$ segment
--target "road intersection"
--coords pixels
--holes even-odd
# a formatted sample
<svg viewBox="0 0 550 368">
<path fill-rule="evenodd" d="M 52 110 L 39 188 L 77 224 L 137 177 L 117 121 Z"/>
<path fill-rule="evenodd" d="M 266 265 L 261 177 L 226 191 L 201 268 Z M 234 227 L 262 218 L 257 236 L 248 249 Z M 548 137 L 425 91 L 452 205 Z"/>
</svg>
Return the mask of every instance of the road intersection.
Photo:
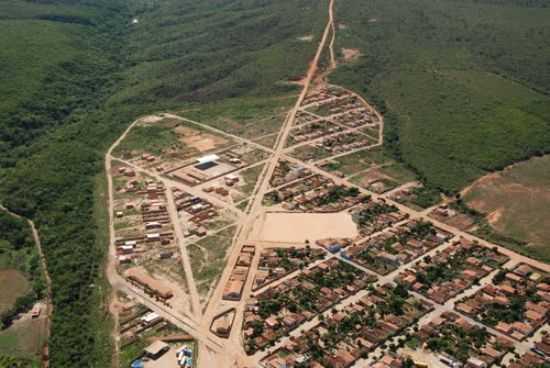
<svg viewBox="0 0 550 368">
<path fill-rule="evenodd" d="M 279 131 L 273 148 L 267 148 L 251 140 L 240 137 L 172 113 L 165 113 L 160 116 L 179 120 L 226 137 L 268 153 L 269 157 L 261 162 L 263 169 L 256 183 L 246 208 L 242 210 L 200 190 L 201 187 L 192 187 L 113 156 L 113 151 L 141 119 L 136 120 L 110 148 L 105 157 L 105 166 L 109 181 L 110 238 L 111 244 L 107 274 L 112 285 L 137 299 L 141 303 L 193 336 L 200 343 L 199 367 L 257 367 L 268 352 L 261 351 L 249 356 L 244 351 L 241 326 L 247 302 L 254 294 L 252 288 L 254 277 L 249 275 L 244 286 L 241 300 L 232 302 L 223 299 L 224 288 L 231 275 L 232 267 L 236 263 L 243 245 L 256 245 L 256 252 L 250 268 L 253 272 L 258 266 L 261 250 L 271 245 L 254 238 L 254 231 L 265 212 L 263 201 L 265 194 L 274 189 L 270 185 L 270 180 L 281 160 L 288 161 L 331 180 L 334 184 L 357 188 L 359 192 L 368 195 L 375 200 L 382 200 L 394 206 L 411 220 L 426 220 L 451 234 L 454 240 L 462 238 L 496 249 L 510 258 L 509 264 L 526 263 L 549 273 L 550 266 L 521 255 L 427 216 L 427 211 L 418 211 L 394 201 L 389 196 L 392 192 L 377 194 L 354 184 L 347 179 L 321 169 L 316 162 L 305 162 L 292 156 L 292 150 L 301 145 L 316 143 L 325 137 L 288 147 L 287 144 L 291 130 L 295 127 L 298 113 L 305 112 L 319 119 L 324 118 L 305 110 L 313 104 L 304 105 L 304 101 L 309 93 L 320 85 L 331 86 L 318 77 L 319 61 L 324 50 L 329 46 L 332 68 L 336 67 L 334 52 L 335 27 L 333 9 L 335 0 L 330 0 L 328 20 L 314 58 L 302 83 L 302 91 Z M 176 311 L 157 301 L 129 283 L 116 272 L 115 244 L 112 165 L 112 160 L 118 160 L 138 171 L 142 171 L 163 183 L 167 189 L 168 212 L 175 227 L 175 237 L 180 251 L 192 311 L 188 313 Z M 206 198 L 218 206 L 229 209 L 238 215 L 235 234 L 226 259 L 226 265 L 206 305 L 202 305 L 194 279 L 189 255 L 172 194 L 171 188 L 178 188 L 194 195 Z M 454 309 L 456 301 L 479 290 L 490 282 L 496 271 L 481 280 L 479 284 L 440 305 L 435 304 L 434 310 L 420 320 L 420 325 L 427 323 L 435 316 Z M 236 310 L 236 316 L 228 339 L 219 338 L 210 331 L 212 320 L 220 313 L 231 308 Z M 360 100 L 366 110 L 375 115 L 379 124 L 377 141 L 372 145 L 333 155 L 323 160 L 336 158 L 383 145 L 384 118 L 365 99 L 351 91 L 345 91 Z M 385 276 L 378 276 L 377 286 L 394 282 L 400 273 L 421 260 L 415 259 Z M 290 336 L 297 336 L 319 323 L 318 316 L 291 331 Z M 337 310 L 357 301 L 369 291 L 364 290 L 342 301 L 336 306 Z M 533 347 L 533 340 L 515 344 L 517 353 L 524 353 Z M 339 255 L 327 253 L 328 258 L 336 257 L 370 274 L 375 273 Z M 449 246 L 452 241 L 447 241 L 424 255 L 433 255 Z M 276 343 L 269 351 L 284 345 L 290 337 L 285 337 Z M 277 281 L 276 285 L 293 276 L 293 272 Z M 349 133 L 360 129 L 342 126 Z M 357 366 L 365 366 L 369 359 L 357 362 Z M 427 300 L 423 295 L 412 293 L 420 299 Z M 495 335 L 504 336 L 500 332 L 490 329 Z M 480 325 L 471 318 L 465 317 L 469 322 Z M 371 235 L 376 236 L 387 229 Z M 308 267 L 316 266 L 317 261 Z"/>
</svg>

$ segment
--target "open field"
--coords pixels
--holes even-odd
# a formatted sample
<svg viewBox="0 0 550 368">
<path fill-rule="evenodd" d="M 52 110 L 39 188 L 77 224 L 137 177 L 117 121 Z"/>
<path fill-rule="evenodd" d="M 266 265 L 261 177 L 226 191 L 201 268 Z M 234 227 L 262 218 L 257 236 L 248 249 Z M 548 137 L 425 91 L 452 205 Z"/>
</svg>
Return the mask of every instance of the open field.
<svg viewBox="0 0 550 368">
<path fill-rule="evenodd" d="M 544 93 L 550 91 L 550 75 L 546 62 L 550 48 L 547 24 L 550 9 L 541 6 L 541 2 L 524 3 L 508 1 L 434 1 L 422 0 L 414 3 L 403 0 L 395 2 L 353 0 L 338 5 L 339 20 L 346 26 L 338 31 L 337 48 L 358 48 L 362 54 L 355 62 L 341 66 L 330 78 L 336 83 L 343 84 L 363 93 L 385 114 L 385 148 L 414 168 L 428 185 L 448 191 L 456 191 L 486 173 L 546 150 L 550 145 L 548 97 Z"/>
<path fill-rule="evenodd" d="M 45 322 L 44 318 L 36 319 L 31 319 L 27 317 L 25 320 L 17 322 L 14 326 L 7 330 L 0 331 L 0 356 L 4 355 L 14 357 L 31 360 L 38 367 L 38 363 L 46 337 Z M 0 358 L 0 367 L 2 362 Z M 32 364 L 30 367 L 34 367 Z"/>
<path fill-rule="evenodd" d="M 245 195 L 245 198 L 251 195 L 258 180 L 263 169 L 264 165 L 259 165 L 252 167 L 242 171 L 238 174 L 243 178 L 244 183 L 245 184 L 239 187 L 239 191 Z"/>
<path fill-rule="evenodd" d="M 13 269 L 0 270 L 0 284 L 2 285 L 2 289 L 0 292 L 0 314 L 1 314 L 12 307 L 18 298 L 26 294 L 29 290 L 29 283 L 22 273 Z"/>
<path fill-rule="evenodd" d="M 213 286 L 214 282 L 219 278 L 225 266 L 226 256 L 227 250 L 231 244 L 235 227 L 231 227 L 213 235 L 209 236 L 199 241 L 188 246 L 188 250 L 190 254 L 191 264 L 193 271 L 193 275 L 197 284 L 197 287 L 202 297 L 205 297 Z"/>
<path fill-rule="evenodd" d="M 550 236 L 550 155 L 531 159 L 511 166 L 499 172 L 481 178 L 463 192 L 463 196 L 466 204 L 473 209 L 485 215 L 486 219 L 494 230 L 500 234 L 518 241 L 527 243 L 526 250 L 542 255 L 549 260 L 548 243 Z"/>
<path fill-rule="evenodd" d="M 141 154 L 150 154 L 167 159 L 177 159 L 184 160 L 195 155 L 224 147 L 232 143 L 231 141 L 217 134 L 205 131 L 205 129 L 173 119 L 162 118 L 158 117 L 151 117 L 151 122 L 144 121 L 132 129 L 128 135 L 115 150 L 114 154 L 126 158 L 131 158 Z"/>
<path fill-rule="evenodd" d="M 270 134 L 277 132 L 284 121 L 286 114 L 297 96 L 293 94 L 271 97 L 253 97 L 228 99 L 218 103 L 208 104 L 182 112 L 185 117 L 209 125 L 227 132 L 248 138 L 255 138 Z"/>
<path fill-rule="evenodd" d="M 373 167 L 379 167 L 396 166 L 394 170 L 396 170 L 403 165 L 401 165 L 389 155 L 380 147 L 366 150 L 361 150 L 357 152 L 341 156 L 335 159 L 329 159 L 322 163 L 321 167 L 330 172 L 339 172 L 346 176 L 354 175 Z M 409 178 L 414 175 L 412 173 L 406 176 Z M 403 171 L 406 169 L 404 168 L 398 171 Z M 399 174 L 400 177 L 403 174 Z"/>
</svg>

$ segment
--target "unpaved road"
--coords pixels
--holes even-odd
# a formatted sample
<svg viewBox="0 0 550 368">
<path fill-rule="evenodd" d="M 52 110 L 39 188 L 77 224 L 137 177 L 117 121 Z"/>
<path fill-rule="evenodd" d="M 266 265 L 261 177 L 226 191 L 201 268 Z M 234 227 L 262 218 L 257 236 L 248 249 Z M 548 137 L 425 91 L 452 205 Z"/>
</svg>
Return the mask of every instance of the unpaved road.
<svg viewBox="0 0 550 368">
<path fill-rule="evenodd" d="M 203 314 L 197 311 L 197 293 L 189 286 L 193 309 L 193 316 L 179 314 L 134 289 L 123 278 L 116 274 L 112 260 L 107 271 L 114 285 L 127 292 L 171 322 L 188 332 L 199 341 L 201 357 L 198 363 L 200 367 L 255 367 L 266 352 L 248 356 L 244 353 L 241 335 L 241 329 L 244 309 L 251 292 L 254 271 L 257 265 L 263 247 L 273 245 L 269 242 L 253 241 L 251 235 L 264 214 L 262 202 L 265 193 L 270 190 L 269 181 L 280 159 L 284 159 L 301 165 L 316 174 L 320 174 L 331 179 L 338 185 L 344 185 L 358 188 L 360 192 L 371 195 L 374 199 L 383 199 L 414 219 L 429 220 L 435 225 L 453 234 L 456 238 L 461 237 L 476 241 L 485 246 L 496 247 L 503 253 L 509 256 L 512 263 L 525 262 L 550 273 L 550 266 L 517 254 L 507 249 L 488 242 L 433 219 L 428 219 L 426 213 L 413 210 L 389 199 L 384 195 L 376 194 L 355 185 L 347 180 L 336 176 L 319 168 L 313 163 L 307 163 L 288 156 L 285 147 L 290 131 L 294 125 L 298 111 L 304 108 L 302 104 L 313 83 L 317 81 L 324 83 L 326 72 L 317 77 L 318 67 L 320 57 L 327 44 L 328 36 L 333 33 L 329 44 L 330 60 L 330 68 L 337 67 L 334 52 L 335 28 L 333 10 L 335 0 L 331 0 L 329 6 L 329 18 L 313 60 L 302 83 L 303 88 L 294 106 L 289 113 L 279 132 L 273 149 L 267 149 L 250 140 L 229 134 L 204 124 L 171 114 L 164 115 L 194 124 L 226 136 L 240 142 L 250 144 L 271 154 L 255 186 L 252 198 L 244 214 L 237 223 L 237 231 L 227 259 L 226 266 Z M 222 301 L 224 287 L 229 278 L 242 246 L 249 243 L 256 245 L 256 253 L 252 263 L 251 272 L 246 282 L 241 301 L 237 302 Z M 237 312 L 229 340 L 223 340 L 210 333 L 209 328 L 213 317 L 223 309 L 234 307 Z M 332 156 L 334 158 L 382 145 L 384 141 L 383 133 L 384 127 L 383 117 L 362 97 L 352 92 L 348 91 L 361 100 L 363 104 L 377 116 L 380 125 L 377 143 L 369 147 L 365 147 Z M 134 122 L 111 148 L 107 154 L 105 164 L 109 178 L 110 215 L 113 213 L 112 200 L 112 179 L 110 175 L 111 152 L 137 122 Z M 396 271 L 379 279 L 379 284 L 393 281 L 401 271 L 413 265 L 418 259 L 403 265 Z M 466 293 L 460 295 L 435 309 L 434 314 L 454 309 L 454 303 Z M 342 301 L 336 308 L 341 308 L 363 296 L 365 291 Z M 319 319 L 315 318 L 291 334 L 295 335 L 314 326 Z M 189 270 L 190 266 L 185 247 L 180 244 L 184 269 Z M 519 352 L 525 351 L 531 345 L 525 343 L 517 345 Z M 192 272 L 186 271 L 189 285 L 194 285 Z M 446 243 L 428 253 L 430 254 L 443 249 L 450 244 Z M 158 175 L 152 175 L 167 184 L 168 189 L 171 183 Z M 111 243 L 114 244 L 114 231 L 111 217 Z M 341 259 L 367 272 L 373 273 L 349 261 Z M 284 338 L 276 346 L 282 345 L 288 338 Z M 434 315 L 431 314 L 422 321 L 427 321 Z M 489 280 L 488 276 L 482 282 L 482 286 Z M 466 291 L 474 292 L 479 286 Z M 227 207 L 227 203 L 220 206 Z"/>
<path fill-rule="evenodd" d="M 53 312 L 53 305 L 52 300 L 53 296 L 51 279 L 48 271 L 46 258 L 44 254 L 39 234 L 33 221 L 10 211 L 7 208 L 0 204 L 0 210 L 2 210 L 14 217 L 26 221 L 31 229 L 32 235 L 39 257 L 43 274 L 46 284 L 46 316 L 47 314 L 46 323 L 46 339 L 49 340 L 51 333 L 51 323 Z M 47 367 L 50 363 L 46 360 L 41 361 L 42 367 Z"/>
</svg>

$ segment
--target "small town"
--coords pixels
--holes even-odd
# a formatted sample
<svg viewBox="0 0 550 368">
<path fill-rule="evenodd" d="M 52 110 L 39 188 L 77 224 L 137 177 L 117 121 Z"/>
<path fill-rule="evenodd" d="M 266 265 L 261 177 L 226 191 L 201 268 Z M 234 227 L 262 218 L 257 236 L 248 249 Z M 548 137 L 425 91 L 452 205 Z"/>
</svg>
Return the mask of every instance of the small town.
<svg viewBox="0 0 550 368">
<path fill-rule="evenodd" d="M 550 0 L 1 0 L 0 5 L 0 353 L 1 368 L 550 368 Z"/>
<path fill-rule="evenodd" d="M 113 149 L 109 159 L 113 193 L 113 277 L 119 290 L 121 348 L 125 360 L 120 367 L 194 367 L 229 366 L 274 368 L 368 367 L 385 368 L 433 367 L 440 368 L 533 367 L 546 362 L 549 349 L 550 267 L 468 233 L 472 223 L 451 202 L 424 209 L 413 204 L 420 184 L 410 178 L 401 166 L 393 169 L 391 178 L 377 167 L 383 119 L 362 97 L 340 87 L 324 84 L 307 94 L 290 126 L 285 128 L 286 140 L 274 147 L 231 135 L 184 117 L 167 114 L 139 119 Z M 167 147 L 136 147 L 132 142 L 132 129 L 147 129 L 152 125 L 172 132 L 179 141 Z"/>
</svg>

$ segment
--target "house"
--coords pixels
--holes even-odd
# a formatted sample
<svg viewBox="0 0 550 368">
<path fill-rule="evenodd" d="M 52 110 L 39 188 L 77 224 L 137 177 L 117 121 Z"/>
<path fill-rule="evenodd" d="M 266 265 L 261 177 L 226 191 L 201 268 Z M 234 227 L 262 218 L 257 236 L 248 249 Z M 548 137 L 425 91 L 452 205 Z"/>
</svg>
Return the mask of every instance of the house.
<svg viewBox="0 0 550 368">
<path fill-rule="evenodd" d="M 31 313 L 31 317 L 34 318 L 38 318 L 40 316 L 41 312 L 41 308 L 40 304 L 36 304 L 32 309 Z"/>
<path fill-rule="evenodd" d="M 164 354 L 170 349 L 169 345 L 159 340 L 156 340 L 150 345 L 144 349 L 144 352 L 145 356 L 151 359 L 156 360 L 162 356 Z"/>
<path fill-rule="evenodd" d="M 242 291 L 244 284 L 244 282 L 240 280 L 229 280 L 224 289 L 223 299 L 226 300 L 233 300 L 237 301 L 240 300 Z"/>
<path fill-rule="evenodd" d="M 227 186 L 232 186 L 239 181 L 239 177 L 237 175 L 233 174 L 229 174 L 224 177 L 224 181 Z"/>
</svg>

